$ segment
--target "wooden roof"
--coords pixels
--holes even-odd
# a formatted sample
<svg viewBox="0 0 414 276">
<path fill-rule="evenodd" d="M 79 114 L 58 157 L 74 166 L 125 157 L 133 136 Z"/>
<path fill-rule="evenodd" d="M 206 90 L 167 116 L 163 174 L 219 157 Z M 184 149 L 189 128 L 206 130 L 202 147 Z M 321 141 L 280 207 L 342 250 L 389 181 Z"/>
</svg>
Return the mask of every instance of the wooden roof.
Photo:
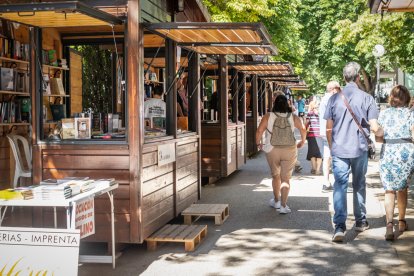
<svg viewBox="0 0 414 276">
<path fill-rule="evenodd" d="M 237 63 L 229 63 L 229 65 L 238 70 L 247 73 L 251 74 L 264 75 L 289 75 L 293 74 L 293 68 L 289 62 L 239 62 Z"/>
<path fill-rule="evenodd" d="M 273 55 L 277 54 L 277 49 L 271 42 L 270 36 L 262 23 L 223 23 L 201 22 L 175 22 L 171 23 L 145 23 L 146 30 L 159 34 L 164 37 L 167 37 L 175 41 L 180 45 L 193 50 L 199 53 L 207 54 L 260 55 Z"/>
<path fill-rule="evenodd" d="M 376 13 L 384 11 L 391 12 L 414 12 L 414 1 L 412 0 L 390 0 L 386 1 L 376 0 L 368 0 L 368 4 L 371 10 L 371 13 Z"/>
<path fill-rule="evenodd" d="M 116 25 L 124 23 L 119 18 L 110 14 L 86 5 L 77 1 L 70 2 L 55 2 L 41 3 L 19 4 L 6 4 L 0 5 L 0 17 L 11 21 L 33 26 L 44 28 L 47 27 L 70 27 Z"/>
</svg>

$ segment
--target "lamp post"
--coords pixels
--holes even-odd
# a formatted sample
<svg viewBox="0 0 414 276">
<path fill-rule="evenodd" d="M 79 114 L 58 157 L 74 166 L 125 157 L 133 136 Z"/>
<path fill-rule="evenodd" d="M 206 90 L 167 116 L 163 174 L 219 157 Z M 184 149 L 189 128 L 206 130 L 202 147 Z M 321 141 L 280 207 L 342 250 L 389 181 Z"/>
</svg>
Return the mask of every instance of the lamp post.
<svg viewBox="0 0 414 276">
<path fill-rule="evenodd" d="M 380 59 L 385 53 L 385 49 L 383 46 L 383 45 L 378 44 L 376 45 L 375 45 L 373 50 L 372 52 L 374 56 L 375 57 L 376 57 L 377 76 L 376 89 L 375 97 L 376 97 L 378 108 L 380 104 Z"/>
</svg>

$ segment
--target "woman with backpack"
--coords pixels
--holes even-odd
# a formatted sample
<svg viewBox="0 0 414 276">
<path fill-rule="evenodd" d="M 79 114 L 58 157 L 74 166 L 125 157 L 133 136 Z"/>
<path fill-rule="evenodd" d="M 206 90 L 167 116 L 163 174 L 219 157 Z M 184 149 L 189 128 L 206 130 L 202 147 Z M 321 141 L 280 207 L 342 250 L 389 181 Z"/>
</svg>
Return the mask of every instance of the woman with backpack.
<svg viewBox="0 0 414 276">
<path fill-rule="evenodd" d="M 297 149 L 303 147 L 306 140 L 306 130 L 301 119 L 292 113 L 292 110 L 285 95 L 279 95 L 275 98 L 272 111 L 266 114 L 262 119 L 256 133 L 256 143 L 259 147 L 259 149 L 265 151 L 267 160 L 272 174 L 272 184 L 274 196 L 269 203 L 272 208 L 279 209 L 280 214 L 286 214 L 291 212 L 287 202 L 290 186 L 290 180 L 297 158 Z M 299 129 L 301 136 L 301 141 L 297 144 L 294 134 L 294 128 Z M 262 137 L 265 131 L 264 144 L 261 143 Z"/>
</svg>

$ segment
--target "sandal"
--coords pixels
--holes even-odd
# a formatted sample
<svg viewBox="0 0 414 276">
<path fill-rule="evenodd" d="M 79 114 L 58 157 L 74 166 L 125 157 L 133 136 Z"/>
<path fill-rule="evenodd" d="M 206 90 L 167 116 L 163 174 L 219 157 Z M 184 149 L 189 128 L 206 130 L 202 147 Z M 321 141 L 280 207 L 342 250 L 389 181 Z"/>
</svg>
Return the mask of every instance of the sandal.
<svg viewBox="0 0 414 276">
<path fill-rule="evenodd" d="M 388 241 L 393 241 L 395 237 L 394 238 L 393 228 L 393 224 L 392 222 L 388 222 L 386 226 L 386 230 L 385 239 Z"/>
<path fill-rule="evenodd" d="M 399 219 L 399 232 L 401 232 L 401 233 L 407 230 L 408 230 L 408 225 L 405 219 L 401 219 L 400 221 Z"/>
</svg>

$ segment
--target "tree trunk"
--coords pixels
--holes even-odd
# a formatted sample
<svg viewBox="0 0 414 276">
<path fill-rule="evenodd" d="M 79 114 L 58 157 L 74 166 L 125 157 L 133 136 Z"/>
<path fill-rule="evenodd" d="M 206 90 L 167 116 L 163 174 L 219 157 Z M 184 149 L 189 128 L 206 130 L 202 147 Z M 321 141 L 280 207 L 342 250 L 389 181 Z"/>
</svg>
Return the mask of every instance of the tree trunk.
<svg viewBox="0 0 414 276">
<path fill-rule="evenodd" d="M 376 77 L 374 78 L 373 78 L 366 72 L 364 68 L 361 68 L 361 72 L 363 76 L 363 83 L 361 82 L 360 81 L 359 86 L 361 86 L 361 90 L 363 90 L 372 95 L 374 95 L 375 89 L 375 85 L 374 85 L 376 81 Z"/>
</svg>

